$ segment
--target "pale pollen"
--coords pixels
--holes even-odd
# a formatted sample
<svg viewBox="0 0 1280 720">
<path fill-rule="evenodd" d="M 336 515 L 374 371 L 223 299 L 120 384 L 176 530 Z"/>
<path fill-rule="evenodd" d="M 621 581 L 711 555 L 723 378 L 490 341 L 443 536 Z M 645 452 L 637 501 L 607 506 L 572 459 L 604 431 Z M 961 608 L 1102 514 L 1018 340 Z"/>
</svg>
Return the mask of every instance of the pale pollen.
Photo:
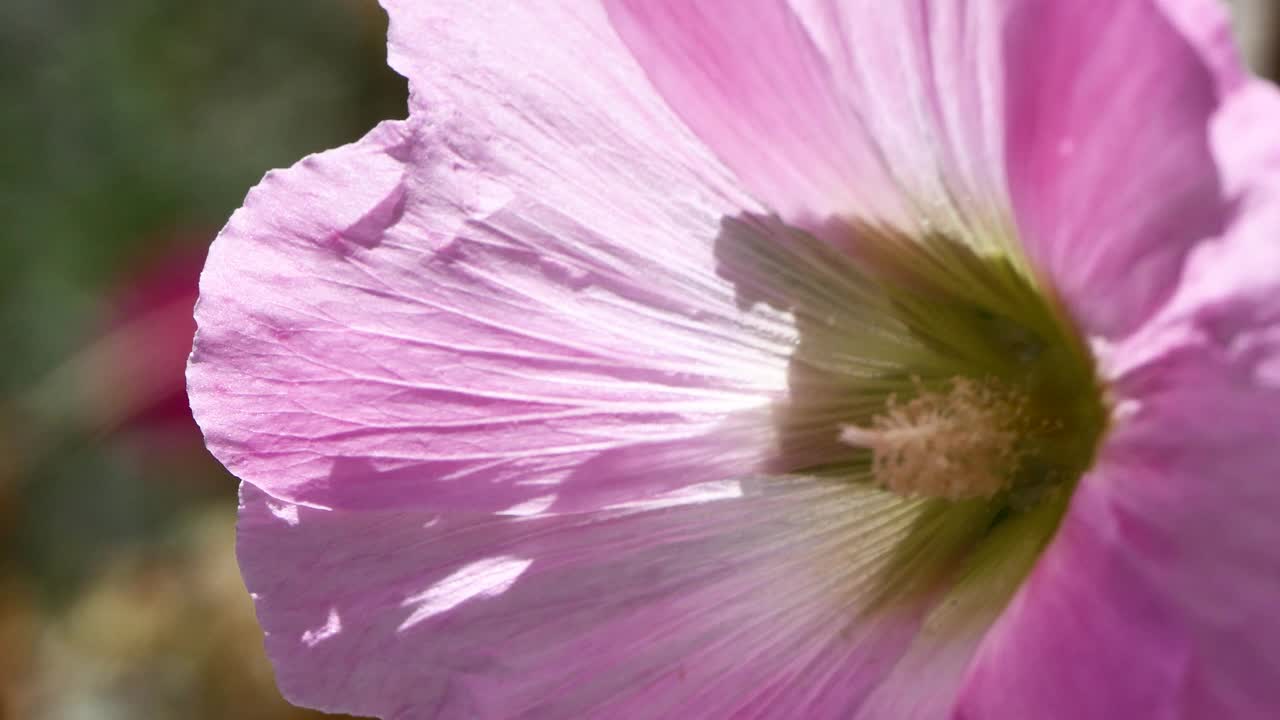
<svg viewBox="0 0 1280 720">
<path fill-rule="evenodd" d="M 952 500 L 990 498 L 1010 486 L 1021 459 L 1020 436 L 1027 417 L 1024 395 L 1003 390 L 991 382 L 981 382 L 966 378 L 955 378 L 944 391 L 925 390 L 917 380 L 917 395 L 904 403 L 892 395 L 886 403 L 884 412 L 871 419 L 870 427 L 851 425 L 842 426 L 841 441 L 872 451 L 872 482 L 906 497 L 934 497 Z"/>
</svg>

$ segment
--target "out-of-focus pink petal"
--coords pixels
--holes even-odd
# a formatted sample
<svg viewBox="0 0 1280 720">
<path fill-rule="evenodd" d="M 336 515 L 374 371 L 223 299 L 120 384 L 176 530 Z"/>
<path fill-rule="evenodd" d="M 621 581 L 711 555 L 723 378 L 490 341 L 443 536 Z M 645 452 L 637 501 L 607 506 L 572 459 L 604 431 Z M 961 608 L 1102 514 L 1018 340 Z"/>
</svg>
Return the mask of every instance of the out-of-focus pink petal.
<svg viewBox="0 0 1280 720">
<path fill-rule="evenodd" d="M 1021 238 L 1034 262 L 1053 280 L 1088 332 L 1111 336 L 1133 329 L 1173 293 L 1186 253 L 1195 243 L 1220 231 L 1225 211 L 1209 145 L 1208 125 L 1217 107 L 1218 93 L 1209 65 L 1152 1 L 1103 3 L 1012 2 L 1005 43 L 1009 183 Z"/>
<path fill-rule="evenodd" d="M 1183 340 L 1187 324 L 1221 328 L 1211 332 L 1225 338 L 1252 323 L 1256 328 L 1280 312 L 1275 300 L 1280 297 L 1280 193 L 1280 139 L 1275 130 L 1275 118 L 1280 115 L 1280 89 L 1267 82 L 1249 78 L 1227 96 L 1211 127 L 1214 153 L 1235 212 L 1230 225 L 1220 237 L 1202 243 L 1188 256 L 1179 288 L 1158 315 L 1139 332 L 1105 349 L 1102 359 L 1106 376 L 1118 377 L 1153 360 Z"/>
<path fill-rule="evenodd" d="M 382 125 L 357 144 L 305 159 L 292 169 L 271 173 L 256 187 L 213 245 L 201 285 L 198 335 L 189 373 L 192 406 L 213 453 L 237 475 L 280 498 L 322 507 L 414 507 L 506 511 L 536 501 L 565 511 L 636 500 L 693 484 L 749 473 L 770 449 L 764 407 L 786 388 L 786 359 L 794 331 L 781 313 L 764 306 L 740 310 L 731 272 L 715 254 L 728 206 L 708 192 L 700 163 L 649 147 L 644 155 L 625 137 L 569 133 L 536 155 L 485 139 L 483 125 L 413 120 Z M 573 139 L 590 137 L 596 145 L 573 147 Z"/>
<path fill-rule="evenodd" d="M 851 494 L 847 485 L 824 485 L 796 479 L 745 497 L 638 511 L 512 518 L 383 511 L 320 511 L 276 501 L 247 484 L 243 488 L 238 551 L 247 585 L 254 595 L 280 685 L 291 701 L 327 710 L 399 718 L 764 718 L 849 719 L 913 641 L 919 614 L 908 605 L 869 620 L 857 614 L 868 590 L 866 560 L 881 557 L 912 524 L 894 497 Z M 934 668 L 925 663 L 913 689 L 916 698 L 947 691 L 930 683 Z M 930 716 L 909 713 L 892 714 L 893 720 Z M 949 638 L 930 639 L 940 648 Z"/>
<path fill-rule="evenodd" d="M 156 446 L 198 446 L 200 435 L 192 420 L 185 390 L 184 372 L 196 325 L 191 313 L 196 300 L 197 283 L 204 255 L 184 247 L 156 259 L 125 281 L 113 303 L 107 325 L 98 344 L 89 351 L 85 382 L 92 389 L 88 403 L 104 428 L 142 431 Z M 197 239 L 207 242 L 208 235 L 200 233 Z"/>
<path fill-rule="evenodd" d="M 1270 83 L 1251 79 L 1230 95 L 1213 123 L 1214 153 L 1237 212 L 1231 225 L 1222 236 L 1197 248 L 1189 258 L 1179 291 L 1147 334 L 1161 332 L 1164 326 L 1190 319 L 1194 322 L 1222 323 L 1225 329 L 1214 332 L 1220 335 L 1261 322 L 1267 312 L 1280 313 L 1280 134 L 1276 130 L 1276 118 L 1280 116 L 1280 90 Z M 1140 337 L 1129 344 L 1141 343 Z"/>
<path fill-rule="evenodd" d="M 1240 87 L 1250 76 L 1237 45 L 1232 28 L 1229 5 L 1218 0 L 1159 0 L 1159 4 L 1172 23 L 1187 37 L 1200 53 L 1213 72 L 1221 93 L 1225 95 Z"/>
<path fill-rule="evenodd" d="M 1280 596 L 1280 483 L 1280 251 L 1280 175 L 1256 188 L 1272 195 L 1255 203 L 1225 237 L 1198 250 L 1189 262 L 1188 277 L 1177 297 L 1149 330 L 1113 350 L 1122 372 L 1111 383 L 1120 405 L 1117 425 L 1106 442 L 1097 467 L 1083 479 L 1057 538 L 980 650 L 962 695 L 959 718 L 984 718 L 1271 718 L 1280 704 L 1280 667 L 1274 656 L 1280 635 L 1275 619 L 1275 598 Z"/>
<path fill-rule="evenodd" d="M 1212 128 L 1214 153 L 1223 176 L 1223 183 L 1233 200 L 1244 204 L 1244 209 L 1259 205 L 1274 195 L 1275 187 L 1280 181 L 1280 146 L 1275 129 L 1275 120 L 1280 110 L 1280 90 L 1273 83 L 1251 78 L 1230 95 L 1215 118 Z M 1265 192 L 1268 198 L 1251 198 Z"/>
</svg>

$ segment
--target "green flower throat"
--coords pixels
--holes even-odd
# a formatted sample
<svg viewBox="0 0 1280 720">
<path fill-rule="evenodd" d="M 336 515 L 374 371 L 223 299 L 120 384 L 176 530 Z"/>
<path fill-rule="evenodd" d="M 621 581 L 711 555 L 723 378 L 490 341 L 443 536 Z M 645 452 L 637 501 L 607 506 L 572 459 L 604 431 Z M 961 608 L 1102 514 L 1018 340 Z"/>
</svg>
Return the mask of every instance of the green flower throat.
<svg viewBox="0 0 1280 720">
<path fill-rule="evenodd" d="M 909 338 L 878 359 L 900 365 L 898 370 L 852 391 L 872 401 L 861 419 L 844 427 L 842 440 L 871 451 L 871 481 L 902 494 L 959 500 L 978 497 L 1016 509 L 1028 508 L 1051 493 L 1068 493 L 1092 461 L 1108 417 L 1092 355 L 1057 298 L 1032 278 L 1025 265 L 1006 254 L 984 254 L 937 234 L 913 241 L 889 235 L 870 247 L 880 251 L 867 259 L 894 330 Z"/>
<path fill-rule="evenodd" d="M 751 232 L 738 233 L 770 292 L 769 302 L 792 313 L 800 336 L 789 367 L 789 398 L 777 413 L 779 471 L 853 485 L 865 491 L 897 495 L 913 514 L 912 526 L 894 541 L 888 562 L 878 564 L 876 594 L 886 601 L 937 588 L 947 580 L 983 585 L 1005 599 L 1055 532 L 1076 483 L 1092 464 L 1109 419 L 1105 395 L 1087 344 L 1050 286 L 1036 275 L 1011 242 L 979 244 L 939 232 L 911 235 L 862 224 L 846 228 L 847 245 L 788 230 L 792 243 L 750 242 Z"/>
</svg>

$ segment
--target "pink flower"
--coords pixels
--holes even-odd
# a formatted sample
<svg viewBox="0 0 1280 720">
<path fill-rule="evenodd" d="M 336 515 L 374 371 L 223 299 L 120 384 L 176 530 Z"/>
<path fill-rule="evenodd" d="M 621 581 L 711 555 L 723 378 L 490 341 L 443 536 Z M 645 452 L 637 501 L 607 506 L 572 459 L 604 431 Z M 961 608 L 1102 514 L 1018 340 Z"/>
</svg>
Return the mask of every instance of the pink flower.
<svg viewBox="0 0 1280 720">
<path fill-rule="evenodd" d="M 192 406 L 212 451 L 243 480 L 239 556 L 285 696 L 309 707 L 389 718 L 1266 718 L 1280 706 L 1280 445 L 1280 97 L 1239 68 L 1217 3 L 1203 2 L 616 0 L 603 3 L 488 0 L 391 1 L 391 64 L 411 80 L 410 117 L 263 179 L 214 244 L 202 280 L 189 382 Z"/>
<path fill-rule="evenodd" d="M 199 434 L 192 419 L 184 387 L 183 373 L 195 330 L 191 312 L 196 300 L 196 286 L 204 254 L 180 246 L 143 265 L 138 272 L 127 278 L 111 300 L 110 315 L 101 339 L 81 359 L 85 381 L 93 390 L 80 402 L 91 405 L 97 426 L 108 430 L 135 431 L 146 436 L 151 447 L 199 447 Z M 181 234 L 172 242 L 187 241 Z M 199 235 L 207 240 L 213 233 Z"/>
</svg>

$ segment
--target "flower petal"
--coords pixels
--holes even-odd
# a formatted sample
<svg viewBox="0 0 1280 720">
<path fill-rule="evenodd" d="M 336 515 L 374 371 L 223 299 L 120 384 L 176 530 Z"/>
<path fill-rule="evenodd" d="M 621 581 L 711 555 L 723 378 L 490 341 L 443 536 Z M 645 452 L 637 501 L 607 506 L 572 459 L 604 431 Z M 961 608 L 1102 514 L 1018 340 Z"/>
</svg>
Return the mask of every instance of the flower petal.
<svg viewBox="0 0 1280 720">
<path fill-rule="evenodd" d="M 1241 328 L 1236 316 L 1257 319 L 1264 308 L 1275 308 L 1275 299 L 1280 290 L 1280 173 L 1280 133 L 1276 132 L 1275 118 L 1280 115 L 1280 89 L 1268 82 L 1252 79 L 1242 84 L 1227 98 L 1213 125 L 1214 150 L 1227 188 L 1237 211 L 1229 229 L 1220 237 L 1197 248 L 1190 258 L 1177 294 L 1153 326 L 1153 332 L 1160 332 L 1163 326 L 1184 321 L 1213 323 L 1212 318 L 1222 318 L 1227 328 Z"/>
<path fill-rule="evenodd" d="M 1280 183 L 1280 142 L 1275 131 L 1275 118 L 1280 109 L 1280 90 L 1272 83 L 1254 78 L 1242 84 L 1227 98 L 1212 127 L 1215 155 L 1222 170 L 1224 184 L 1233 199 L 1248 206 L 1255 206 L 1270 201 L 1270 196 L 1259 201 L 1248 196 L 1263 192 L 1274 195 L 1276 183 Z"/>
<path fill-rule="evenodd" d="M 1114 353 L 1135 358 L 1111 384 L 1124 412 L 1103 450 L 1098 466 L 1082 481 L 1056 540 L 981 648 L 962 694 L 960 718 L 1272 717 L 1280 701 L 1280 666 L 1274 657 L 1280 634 L 1274 619 L 1276 597 L 1280 597 L 1280 534 L 1274 519 L 1280 514 L 1280 449 L 1280 259 L 1280 183 L 1272 182 L 1268 201 L 1257 206 L 1222 240 L 1195 253 L 1181 295 L 1156 326 Z"/>
<path fill-rule="evenodd" d="M 606 3 L 615 28 L 672 108 L 727 163 L 760 200 L 794 224 L 824 220 L 835 210 L 856 210 L 875 217 L 899 217 L 902 202 L 870 136 L 860 129 L 858 115 L 845 105 L 828 59 L 817 48 L 803 24 L 786 3 L 760 0 L 691 3 L 678 0 L 617 0 Z"/>
<path fill-rule="evenodd" d="M 247 484 L 242 489 L 239 554 L 284 694 L 295 702 L 331 711 L 401 718 L 737 717 L 839 719 L 851 717 L 910 645 L 922 608 L 911 602 L 864 616 L 879 565 L 915 526 L 920 506 L 883 493 L 851 491 L 848 485 L 796 480 L 764 486 L 742 498 L 625 512 L 510 518 L 381 511 L 319 511 L 278 502 Z M 914 665 L 917 697 L 934 690 L 947 700 L 947 687 L 930 684 L 935 668 L 926 662 Z M 900 713 L 859 717 L 901 720 L 928 716 Z M 927 641 L 933 650 L 946 647 L 946 636 Z"/>
<path fill-rule="evenodd" d="M 1044 3 L 1010 2 L 1012 12 L 1006 29 L 1008 177 L 1019 230 L 1032 260 L 1047 273 L 1089 333 L 1113 336 L 1133 329 L 1173 293 L 1187 252 L 1195 243 L 1220 231 L 1226 212 L 1209 147 L 1209 123 L 1219 104 L 1215 79 L 1198 51 L 1177 31 L 1154 2 Z"/>
<path fill-rule="evenodd" d="M 1221 92 L 1227 94 L 1240 87 L 1250 76 L 1236 42 L 1231 23 L 1231 14 L 1228 6 L 1219 0 L 1159 0 L 1159 4 L 1170 20 L 1200 52 L 1206 63 L 1211 67 Z"/>
<path fill-rule="evenodd" d="M 784 313 L 765 306 L 739 308 L 731 269 L 715 256 L 726 202 L 711 194 L 696 160 L 654 150 L 641 159 L 626 137 L 601 137 L 589 170 L 570 146 L 529 155 L 507 143 L 476 141 L 482 123 L 459 126 L 416 119 L 381 126 L 357 144 L 306 159 L 290 170 L 270 173 L 215 241 L 202 280 L 198 335 L 189 374 L 192 405 L 212 451 L 235 473 L 280 498 L 316 506 L 467 508 L 503 512 L 535 500 L 567 511 L 641 499 L 694 484 L 751 472 L 769 447 L 766 405 L 786 388 L 786 359 L 794 331 Z"/>
<path fill-rule="evenodd" d="M 1218 229 L 1224 210 L 1208 147 L 1208 123 L 1216 107 L 1218 82 L 1230 86 L 1235 77 L 1217 36 L 1198 26 L 1201 54 L 1175 29 L 1155 1 L 1081 4 L 1016 0 L 988 3 L 793 0 L 794 14 L 785 3 L 695 3 L 616 0 L 610 6 L 616 28 L 670 104 L 764 202 L 792 223 L 814 230 L 836 216 L 885 221 L 912 232 L 926 222 L 979 243 L 1000 242 L 1010 213 L 1031 258 L 1056 285 L 1091 332 L 1111 335 L 1131 329 L 1169 296 L 1188 248 Z M 1174 18 L 1186 28 L 1205 16 L 1180 7 Z"/>
</svg>

